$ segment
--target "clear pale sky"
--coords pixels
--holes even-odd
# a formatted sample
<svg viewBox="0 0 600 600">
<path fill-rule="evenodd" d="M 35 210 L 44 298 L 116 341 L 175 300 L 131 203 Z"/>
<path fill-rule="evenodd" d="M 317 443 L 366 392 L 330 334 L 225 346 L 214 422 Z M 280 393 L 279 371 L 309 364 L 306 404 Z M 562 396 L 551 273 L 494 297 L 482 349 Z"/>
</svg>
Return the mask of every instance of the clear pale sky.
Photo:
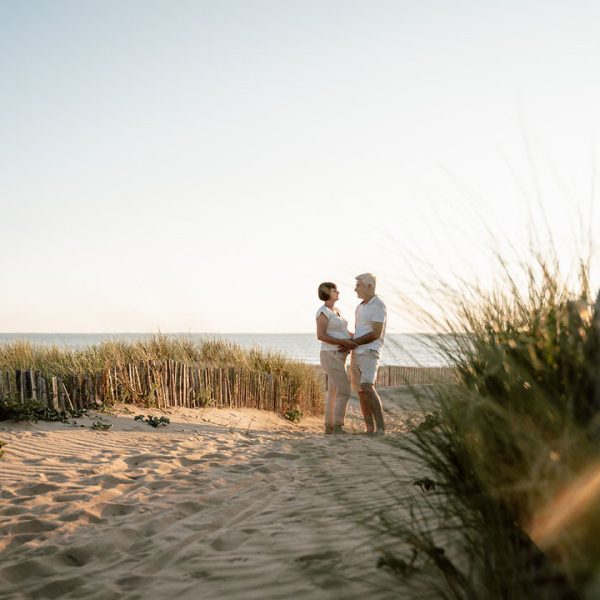
<svg viewBox="0 0 600 600">
<path fill-rule="evenodd" d="M 490 275 L 489 243 L 525 246 L 529 229 L 542 227 L 542 208 L 552 226 L 555 244 L 568 262 L 588 225 L 598 241 L 600 213 L 592 211 L 597 174 L 596 138 L 600 123 L 600 2 L 556 1 L 309 1 L 0 0 L 0 332 L 290 332 L 313 331 L 319 281 L 334 280 L 341 288 L 340 309 L 350 316 L 355 305 L 354 275 L 367 270 L 379 275 L 381 295 L 394 306 L 396 290 L 408 291 L 429 274 L 423 263 L 441 276 L 456 274 L 484 280 Z M 414 328 L 400 309 L 389 324 L 394 332 Z"/>
</svg>

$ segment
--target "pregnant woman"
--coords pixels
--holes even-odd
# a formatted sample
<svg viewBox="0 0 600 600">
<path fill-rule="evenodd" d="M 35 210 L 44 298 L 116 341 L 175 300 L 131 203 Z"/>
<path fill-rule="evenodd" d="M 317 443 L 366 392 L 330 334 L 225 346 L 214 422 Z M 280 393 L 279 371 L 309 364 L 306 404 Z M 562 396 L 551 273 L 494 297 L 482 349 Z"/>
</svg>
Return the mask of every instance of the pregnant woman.
<svg viewBox="0 0 600 600">
<path fill-rule="evenodd" d="M 345 433 L 343 429 L 347 406 L 350 395 L 350 385 L 345 365 L 348 352 L 356 346 L 352 341 L 347 322 L 341 315 L 335 304 L 339 298 L 339 292 L 335 283 L 325 282 L 318 286 L 318 296 L 324 303 L 319 309 L 316 316 L 317 332 L 317 338 L 321 341 L 320 362 L 328 377 L 328 389 L 325 407 L 325 434 Z M 340 346 L 346 350 L 339 350 Z"/>
</svg>

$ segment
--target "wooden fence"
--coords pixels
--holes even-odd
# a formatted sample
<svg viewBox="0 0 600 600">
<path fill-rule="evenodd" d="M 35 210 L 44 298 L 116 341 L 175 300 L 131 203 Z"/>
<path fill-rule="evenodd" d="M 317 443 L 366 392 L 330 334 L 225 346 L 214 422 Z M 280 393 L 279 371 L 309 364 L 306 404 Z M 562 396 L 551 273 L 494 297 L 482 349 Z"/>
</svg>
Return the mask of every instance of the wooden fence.
<svg viewBox="0 0 600 600">
<path fill-rule="evenodd" d="M 382 387 L 392 387 L 404 385 L 421 385 L 447 383 L 456 383 L 457 379 L 455 370 L 451 367 L 414 367 L 385 365 L 380 367 L 378 371 L 377 382 L 377 386 Z"/>
<path fill-rule="evenodd" d="M 0 400 L 13 399 L 22 403 L 35 401 L 62 411 L 95 407 L 107 402 L 123 402 L 162 408 L 181 407 L 198 408 L 208 406 L 261 409 L 284 413 L 297 405 L 304 414 L 323 414 L 323 373 L 316 367 L 314 379 L 306 378 L 301 381 L 289 377 L 234 367 L 204 367 L 167 360 L 118 365 L 95 374 L 61 377 L 49 375 L 35 370 L 0 371 Z M 456 382 L 455 371 L 448 367 L 427 368 L 423 367 L 381 366 L 378 373 L 377 386 L 384 387 Z M 327 376 L 324 381 L 327 388 Z"/>
<path fill-rule="evenodd" d="M 97 406 L 105 402 L 124 402 L 163 408 L 180 406 L 194 408 L 207 406 L 256 408 L 283 413 L 297 405 L 305 414 L 321 414 L 323 409 L 322 389 L 317 379 L 306 378 L 301 380 L 283 375 L 276 375 L 234 367 L 204 367 L 167 360 L 115 366 L 96 374 L 63 377 L 51 376 L 35 370 L 17 370 L 13 372 L 0 372 L 0 399 L 9 398 L 22 402 L 36 401 L 59 410 L 75 410 Z"/>
<path fill-rule="evenodd" d="M 376 387 L 395 387 L 405 385 L 424 385 L 452 383 L 456 383 L 457 379 L 455 370 L 450 367 L 414 367 L 385 365 L 378 368 Z M 325 389 L 328 389 L 328 377 L 324 374 L 325 382 Z"/>
<path fill-rule="evenodd" d="M 376 387 L 396 387 L 406 385 L 424 385 L 453 383 L 457 382 L 456 371 L 450 367 L 414 367 L 385 365 L 378 368 Z M 325 389 L 328 389 L 328 379 L 327 375 L 323 373 L 325 384 Z"/>
</svg>

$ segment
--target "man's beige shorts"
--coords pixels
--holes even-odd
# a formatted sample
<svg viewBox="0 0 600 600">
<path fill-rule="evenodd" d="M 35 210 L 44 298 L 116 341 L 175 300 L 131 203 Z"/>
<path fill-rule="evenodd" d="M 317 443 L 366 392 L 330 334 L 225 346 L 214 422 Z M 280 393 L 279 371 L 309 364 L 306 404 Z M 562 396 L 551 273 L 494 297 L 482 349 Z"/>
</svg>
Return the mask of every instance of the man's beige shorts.
<svg viewBox="0 0 600 600">
<path fill-rule="evenodd" d="M 379 351 L 375 350 L 370 350 L 360 353 L 352 352 L 350 366 L 350 375 L 353 391 L 360 391 L 363 383 L 375 384 L 377 377 L 377 373 L 380 357 Z"/>
</svg>

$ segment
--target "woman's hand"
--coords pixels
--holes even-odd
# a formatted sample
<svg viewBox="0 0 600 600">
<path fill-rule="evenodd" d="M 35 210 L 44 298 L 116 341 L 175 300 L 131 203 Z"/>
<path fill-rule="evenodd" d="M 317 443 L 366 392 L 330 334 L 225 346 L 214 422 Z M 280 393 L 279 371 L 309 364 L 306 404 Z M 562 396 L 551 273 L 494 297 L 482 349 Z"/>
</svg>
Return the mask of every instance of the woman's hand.
<svg viewBox="0 0 600 600">
<path fill-rule="evenodd" d="M 339 340 L 338 347 L 341 350 L 349 351 L 352 350 L 358 346 L 352 339 L 341 339 L 343 340 Z"/>
</svg>

